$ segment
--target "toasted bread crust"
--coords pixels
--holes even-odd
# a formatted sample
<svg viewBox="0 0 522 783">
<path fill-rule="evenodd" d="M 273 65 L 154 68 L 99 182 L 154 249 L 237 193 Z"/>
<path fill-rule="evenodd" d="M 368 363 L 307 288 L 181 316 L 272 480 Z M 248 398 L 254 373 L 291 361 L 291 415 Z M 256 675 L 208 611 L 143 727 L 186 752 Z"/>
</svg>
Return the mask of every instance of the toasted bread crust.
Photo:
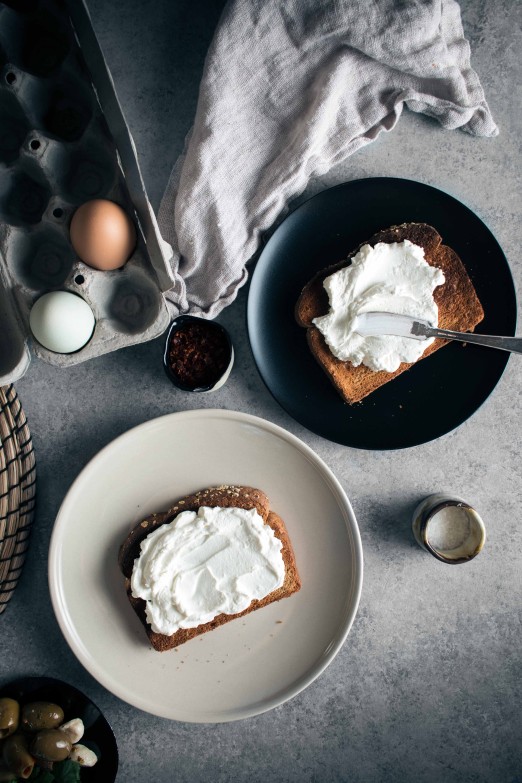
<svg viewBox="0 0 522 783">
<path fill-rule="evenodd" d="M 424 223 L 408 223 L 380 230 L 364 244 L 401 242 L 407 239 L 423 248 L 426 260 L 430 265 L 438 267 L 445 273 L 445 283 L 434 290 L 434 297 L 439 309 L 439 328 L 471 332 L 484 316 L 483 309 L 467 272 L 457 254 L 449 247 L 442 244 L 442 239 L 434 228 Z M 313 323 L 313 319 L 326 314 L 329 308 L 328 297 L 322 283 L 326 277 L 351 263 L 351 258 L 360 250 L 361 244 L 344 260 L 318 272 L 304 288 L 296 304 L 295 315 L 298 324 L 307 329 L 307 341 L 312 353 L 344 400 L 351 404 L 359 401 L 383 385 L 410 368 L 412 364 L 402 363 L 395 372 L 373 371 L 362 364 L 356 367 L 347 361 L 343 362 L 333 355 L 327 345 L 322 334 Z M 447 344 L 446 340 L 436 339 L 425 351 L 418 361 L 430 355 L 435 351 Z"/>
<path fill-rule="evenodd" d="M 262 607 L 295 593 L 300 589 L 301 583 L 292 546 L 283 520 L 274 512 L 270 510 L 268 497 L 259 489 L 246 486 L 224 485 L 205 489 L 179 499 L 167 512 L 151 514 L 134 527 L 120 547 L 118 562 L 125 579 L 125 587 L 129 601 L 143 625 L 152 646 L 158 651 L 165 651 L 176 647 L 193 638 Z M 282 555 L 285 566 L 285 579 L 282 586 L 260 600 L 254 600 L 245 611 L 232 615 L 220 614 L 210 622 L 188 629 L 181 629 L 169 636 L 154 632 L 147 621 L 145 610 L 146 604 L 143 599 L 136 598 L 132 595 L 130 582 L 134 561 L 139 556 L 141 541 L 160 525 L 168 523 L 184 510 L 197 511 L 201 506 L 216 507 L 235 507 L 249 509 L 255 508 L 266 523 L 273 529 L 276 536 L 282 543 Z"/>
</svg>

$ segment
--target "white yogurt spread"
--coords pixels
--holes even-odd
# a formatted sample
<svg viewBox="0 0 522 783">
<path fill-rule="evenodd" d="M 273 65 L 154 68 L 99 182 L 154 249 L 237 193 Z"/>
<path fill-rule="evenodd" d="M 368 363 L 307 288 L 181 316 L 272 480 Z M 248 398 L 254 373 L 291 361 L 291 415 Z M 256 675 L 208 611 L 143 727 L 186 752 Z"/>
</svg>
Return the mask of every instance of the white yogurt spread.
<svg viewBox="0 0 522 783">
<path fill-rule="evenodd" d="M 182 628 L 191 628 L 210 621 L 220 614 L 235 614 L 247 609 L 253 599 L 262 599 L 284 583 L 285 568 L 281 552 L 282 544 L 255 509 L 201 507 L 198 512 L 186 511 L 179 514 L 169 523 L 161 526 L 147 536 L 141 544 L 140 556 L 135 560 L 131 580 L 132 596 L 146 600 L 147 621 L 155 632 L 170 635 Z"/>
<path fill-rule="evenodd" d="M 424 258 L 424 249 L 406 240 L 400 243 L 379 243 L 374 246 L 364 245 L 353 258 L 351 264 L 326 278 L 323 284 L 329 298 L 330 309 L 327 315 L 316 318 L 313 322 L 322 333 L 332 353 L 342 361 L 350 361 L 355 367 L 362 363 L 372 370 L 394 372 L 402 362 L 412 363 L 420 358 L 433 339 L 421 340 L 388 335 L 362 336 L 354 331 L 354 325 L 359 314 L 372 311 L 397 313 L 425 320 L 436 326 L 438 322 L 438 308 L 433 297 L 434 288 L 444 283 L 444 274 L 440 269 L 430 266 Z"/>
</svg>

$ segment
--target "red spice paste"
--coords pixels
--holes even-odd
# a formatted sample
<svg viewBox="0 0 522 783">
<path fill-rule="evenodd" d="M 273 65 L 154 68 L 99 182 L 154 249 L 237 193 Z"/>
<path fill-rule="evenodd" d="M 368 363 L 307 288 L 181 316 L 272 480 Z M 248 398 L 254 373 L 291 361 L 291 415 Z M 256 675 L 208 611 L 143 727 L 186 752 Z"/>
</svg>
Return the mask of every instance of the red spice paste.
<svg viewBox="0 0 522 783">
<path fill-rule="evenodd" d="M 214 327 L 211 323 L 187 322 L 172 332 L 168 348 L 168 363 L 171 372 L 180 385 L 192 389 L 212 387 L 221 377 L 227 368 L 230 360 L 230 348 L 225 334 L 218 328 Z"/>
</svg>

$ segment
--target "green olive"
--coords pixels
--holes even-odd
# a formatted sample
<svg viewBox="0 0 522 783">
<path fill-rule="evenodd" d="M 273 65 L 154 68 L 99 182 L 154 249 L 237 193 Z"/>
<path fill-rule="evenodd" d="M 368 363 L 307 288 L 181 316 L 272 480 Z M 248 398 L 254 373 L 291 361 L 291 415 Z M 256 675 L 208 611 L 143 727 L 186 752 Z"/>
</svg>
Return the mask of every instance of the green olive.
<svg viewBox="0 0 522 783">
<path fill-rule="evenodd" d="M 6 737 L 15 732 L 18 727 L 20 711 L 19 705 L 17 701 L 8 697 L 0 698 L 0 738 Z"/>
<path fill-rule="evenodd" d="M 55 728 L 63 722 L 64 717 L 64 713 L 61 707 L 56 704 L 48 702 L 32 702 L 22 707 L 21 720 L 21 726 L 24 730 L 31 731 L 36 731 Z"/>
<path fill-rule="evenodd" d="M 26 738 L 23 734 L 15 733 L 6 738 L 2 745 L 3 760 L 7 768 L 13 772 L 19 778 L 26 779 L 31 775 L 35 762 L 34 758 L 30 755 Z"/>
<path fill-rule="evenodd" d="M 67 758 L 71 750 L 72 746 L 70 741 L 64 733 L 56 729 L 46 729 L 37 733 L 31 743 L 30 748 L 31 753 L 37 760 L 42 759 L 45 761 L 56 762 L 61 761 Z"/>
</svg>

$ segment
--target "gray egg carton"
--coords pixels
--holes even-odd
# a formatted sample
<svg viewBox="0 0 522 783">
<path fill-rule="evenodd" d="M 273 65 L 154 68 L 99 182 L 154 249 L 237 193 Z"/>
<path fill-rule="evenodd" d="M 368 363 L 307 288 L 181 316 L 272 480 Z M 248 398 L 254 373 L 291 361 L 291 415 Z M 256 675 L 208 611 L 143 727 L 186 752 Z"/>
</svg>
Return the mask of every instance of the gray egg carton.
<svg viewBox="0 0 522 783">
<path fill-rule="evenodd" d="M 0 6 L 0 386 L 14 381 L 27 371 L 32 353 L 49 363 L 63 368 L 122 347 L 153 339 L 168 327 L 169 315 L 163 293 L 172 286 L 171 247 L 162 240 L 140 173 L 135 148 L 116 95 L 112 79 L 99 46 L 83 0 L 21 0 Z M 75 253 L 69 240 L 69 222 L 77 206 L 94 198 L 105 198 L 119 203 L 134 221 L 139 239 L 134 253 L 122 269 L 109 272 L 96 271 L 82 262 Z M 78 294 L 88 302 L 97 321 L 93 336 L 86 346 L 73 354 L 60 354 L 47 350 L 31 337 L 28 315 L 34 302 L 45 292 L 64 289 Z"/>
</svg>

